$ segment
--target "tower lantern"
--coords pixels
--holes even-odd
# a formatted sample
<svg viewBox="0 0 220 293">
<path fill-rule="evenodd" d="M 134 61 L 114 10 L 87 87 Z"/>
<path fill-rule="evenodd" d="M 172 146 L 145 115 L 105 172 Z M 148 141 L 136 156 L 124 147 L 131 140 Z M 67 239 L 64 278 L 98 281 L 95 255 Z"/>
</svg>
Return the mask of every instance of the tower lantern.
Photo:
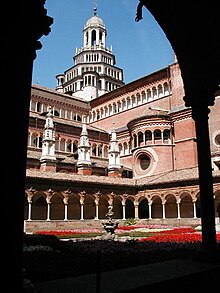
<svg viewBox="0 0 220 293">
<path fill-rule="evenodd" d="M 118 88 L 124 85 L 123 78 L 123 70 L 120 68 L 115 66 L 116 62 L 115 56 L 112 51 L 112 46 L 108 47 L 106 45 L 107 30 L 101 17 L 98 16 L 97 9 L 97 1 L 94 1 L 94 12 L 92 17 L 88 19 L 83 29 L 83 47 L 80 48 L 76 48 L 74 58 L 73 56 L 74 65 L 62 74 L 56 74 L 57 84 L 56 90 L 62 92 L 70 94 L 88 101 L 95 99 L 100 96 Z"/>
</svg>

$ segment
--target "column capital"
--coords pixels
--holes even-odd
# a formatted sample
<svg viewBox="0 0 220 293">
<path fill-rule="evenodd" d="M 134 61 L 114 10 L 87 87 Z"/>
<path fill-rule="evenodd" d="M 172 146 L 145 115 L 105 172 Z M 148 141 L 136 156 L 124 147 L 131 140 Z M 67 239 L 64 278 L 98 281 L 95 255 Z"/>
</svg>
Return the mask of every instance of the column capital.
<svg viewBox="0 0 220 293">
<path fill-rule="evenodd" d="M 202 89 L 199 92 L 196 88 L 195 90 L 192 86 L 191 90 L 192 91 L 188 90 L 188 95 L 186 92 L 185 95 L 183 98 L 186 107 L 206 107 L 213 106 L 215 102 L 215 91 L 219 87 L 216 87 L 215 90 L 213 90 L 211 89 L 207 91 L 206 89 Z"/>
<path fill-rule="evenodd" d="M 194 121 L 196 121 L 201 119 L 202 121 L 206 121 L 210 118 L 209 117 L 210 110 L 208 105 L 198 105 L 194 104 L 196 105 L 192 105 L 192 117 Z"/>
</svg>

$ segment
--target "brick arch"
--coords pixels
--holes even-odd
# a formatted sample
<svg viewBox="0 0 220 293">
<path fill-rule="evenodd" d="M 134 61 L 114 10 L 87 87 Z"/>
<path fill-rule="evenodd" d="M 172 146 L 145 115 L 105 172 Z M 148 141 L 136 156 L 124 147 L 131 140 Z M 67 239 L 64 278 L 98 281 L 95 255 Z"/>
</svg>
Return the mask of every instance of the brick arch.
<svg viewBox="0 0 220 293">
<path fill-rule="evenodd" d="M 50 214 L 50 219 L 53 220 L 63 220 L 64 218 L 64 208 L 63 195 L 59 192 L 54 192 L 52 198 L 51 197 Z"/>
<path fill-rule="evenodd" d="M 142 219 L 148 219 L 149 217 L 149 209 L 148 200 L 146 196 L 142 195 L 141 195 L 138 200 L 139 204 L 138 205 L 138 210 L 139 218 Z"/>
<path fill-rule="evenodd" d="M 105 194 L 101 194 L 99 200 L 99 218 L 101 219 L 105 219 L 106 217 L 106 215 L 108 211 L 108 200 L 109 200 L 107 195 Z"/>
<path fill-rule="evenodd" d="M 152 219 L 153 218 L 162 218 L 163 214 L 162 213 L 162 198 L 161 196 L 157 194 L 154 194 L 150 197 L 152 201 L 151 210 Z"/>
<path fill-rule="evenodd" d="M 113 199 L 113 204 L 114 218 L 121 219 L 123 216 L 122 198 L 121 195 L 115 195 Z"/>
<path fill-rule="evenodd" d="M 79 221 L 80 217 L 80 199 L 78 194 L 76 193 L 71 193 L 68 200 L 68 218 L 69 220 L 78 219 Z"/>
<path fill-rule="evenodd" d="M 84 219 L 94 219 L 95 217 L 95 199 L 93 195 L 91 194 L 87 194 L 85 195 L 84 206 Z"/>
<path fill-rule="evenodd" d="M 46 220 L 47 218 L 47 208 L 46 193 L 43 191 L 40 190 L 35 192 L 32 200 L 31 211 L 31 219 L 34 220 Z"/>
<path fill-rule="evenodd" d="M 173 193 L 169 193 L 164 196 L 165 198 L 165 208 L 166 218 L 177 218 L 178 215 L 177 210 L 177 199 L 175 194 Z"/>
</svg>

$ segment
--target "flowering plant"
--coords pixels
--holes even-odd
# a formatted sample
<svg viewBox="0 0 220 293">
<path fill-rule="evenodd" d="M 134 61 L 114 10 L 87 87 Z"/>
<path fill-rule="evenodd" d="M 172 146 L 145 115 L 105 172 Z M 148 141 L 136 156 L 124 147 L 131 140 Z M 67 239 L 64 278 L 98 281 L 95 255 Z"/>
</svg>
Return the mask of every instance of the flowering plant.
<svg viewBox="0 0 220 293">
<path fill-rule="evenodd" d="M 143 225 L 135 224 L 133 225 L 127 225 L 116 228 L 115 233 L 119 237 L 132 237 L 137 240 L 141 242 L 149 241 L 158 242 L 174 242 L 178 243 L 183 242 L 193 242 L 202 241 L 202 235 L 201 231 L 193 227 L 189 226 L 184 226 L 176 227 L 165 225 Z M 92 228 L 90 229 L 75 229 L 61 230 L 57 230 L 43 231 L 45 230 L 38 231 L 34 234 L 43 235 L 53 235 L 59 238 L 93 238 L 101 235 L 105 233 L 104 229 Z M 218 230 L 216 236 L 217 241 L 220 241 L 220 233 Z"/>
</svg>

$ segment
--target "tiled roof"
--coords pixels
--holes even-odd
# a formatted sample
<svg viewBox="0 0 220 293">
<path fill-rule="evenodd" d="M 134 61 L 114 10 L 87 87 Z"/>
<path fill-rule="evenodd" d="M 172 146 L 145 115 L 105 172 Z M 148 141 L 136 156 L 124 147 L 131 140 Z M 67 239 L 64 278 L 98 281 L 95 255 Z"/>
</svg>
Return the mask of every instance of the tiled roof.
<svg viewBox="0 0 220 293">
<path fill-rule="evenodd" d="M 71 153 L 67 153 L 65 154 L 56 154 L 56 156 L 57 160 L 63 162 L 61 163 L 74 164 L 78 161 L 75 158 L 74 160 L 74 155 Z M 106 168 L 108 165 L 108 159 L 101 159 L 93 157 L 91 159 L 92 164 L 93 164 L 97 167 Z M 28 150 L 27 153 L 27 158 L 29 159 L 33 159 L 40 160 L 41 155 L 41 151 Z"/>
<path fill-rule="evenodd" d="M 52 181 L 60 181 L 60 180 L 64 181 L 68 181 L 82 183 L 80 182 L 95 184 L 111 185 L 122 186 L 135 186 L 135 179 L 121 178 L 109 177 L 105 176 L 87 175 L 81 175 L 73 173 L 72 174 L 64 173 L 60 173 L 48 172 L 31 169 L 27 169 L 26 173 L 26 177 L 29 178 L 44 179 L 48 179 Z"/>
<path fill-rule="evenodd" d="M 122 178 L 115 178 L 104 176 L 88 175 L 84 175 L 61 173 L 55 173 L 47 172 L 36 170 L 28 169 L 26 174 L 28 178 L 38 178 L 54 180 L 70 181 L 81 182 L 85 182 L 93 184 L 113 185 L 124 186 L 136 187 L 145 186 L 151 186 L 159 184 L 173 183 L 178 182 L 178 183 L 183 182 L 189 181 L 198 180 L 198 168 L 188 168 L 190 169 L 185 169 L 163 173 L 138 179 Z M 213 177 L 216 177 L 220 178 L 220 170 L 213 172 Z"/>
<path fill-rule="evenodd" d="M 66 119 L 55 116 L 54 115 L 53 120 L 55 123 L 59 123 L 65 125 L 74 126 L 72 127 L 82 128 L 82 123 L 81 121 L 79 122 L 72 120 Z M 99 131 L 97 132 L 107 133 L 105 134 L 109 133 L 107 131 L 92 125 L 88 124 L 86 126 L 88 130 Z M 35 112 L 30 111 L 30 112 L 29 116 L 33 118 L 40 118 L 44 120 L 46 120 L 45 116 Z"/>
<path fill-rule="evenodd" d="M 165 116 L 169 117 L 168 111 L 157 109 L 153 109 L 149 107 L 146 109 L 145 109 L 141 115 L 137 117 L 137 118 L 149 116 L 150 117 L 152 117 L 157 116 L 155 117 L 161 116 Z"/>
<path fill-rule="evenodd" d="M 88 102 L 83 99 L 79 97 L 69 95 L 65 93 L 60 92 L 56 90 L 43 86 L 40 86 L 36 84 L 32 84 L 32 89 L 38 90 L 56 95 L 60 97 L 63 97 L 67 99 L 74 100 L 72 99 L 80 101 L 86 104 L 88 104 Z"/>
<path fill-rule="evenodd" d="M 137 179 L 137 185 L 152 185 L 160 183 L 162 184 L 169 183 L 179 182 L 186 181 L 190 181 L 197 180 L 199 179 L 198 168 L 196 167 L 192 168 L 184 169 L 172 171 L 159 174 L 150 176 L 148 177 Z M 213 177 L 220 177 L 220 170 L 216 171 L 213 171 Z"/>
</svg>

